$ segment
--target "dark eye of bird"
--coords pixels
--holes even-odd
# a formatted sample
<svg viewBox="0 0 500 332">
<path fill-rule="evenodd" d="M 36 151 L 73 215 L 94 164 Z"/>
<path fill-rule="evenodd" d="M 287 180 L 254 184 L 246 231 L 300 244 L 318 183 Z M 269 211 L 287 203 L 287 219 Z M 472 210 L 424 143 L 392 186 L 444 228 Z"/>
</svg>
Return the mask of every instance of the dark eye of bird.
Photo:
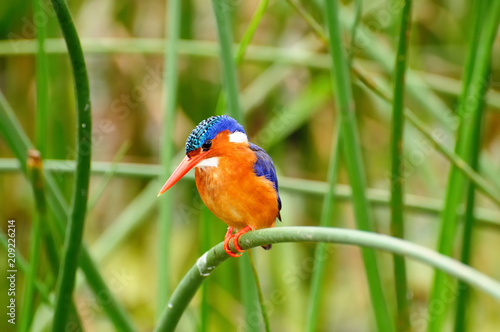
<svg viewBox="0 0 500 332">
<path fill-rule="evenodd" d="M 206 140 L 204 144 L 202 145 L 202 149 L 203 151 L 207 151 L 211 148 L 212 142 L 212 140 Z"/>
</svg>

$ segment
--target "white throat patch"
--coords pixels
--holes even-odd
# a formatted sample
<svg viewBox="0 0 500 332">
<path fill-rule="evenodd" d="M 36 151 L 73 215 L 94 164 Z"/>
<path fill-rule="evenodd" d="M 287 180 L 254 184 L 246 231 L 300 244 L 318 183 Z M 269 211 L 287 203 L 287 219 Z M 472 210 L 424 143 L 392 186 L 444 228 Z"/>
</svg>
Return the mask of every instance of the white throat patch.
<svg viewBox="0 0 500 332">
<path fill-rule="evenodd" d="M 229 135 L 229 141 L 235 143 L 244 143 L 248 142 L 248 139 L 246 134 L 242 132 L 236 131 Z"/>
<path fill-rule="evenodd" d="M 205 159 L 196 165 L 197 168 L 212 167 L 218 167 L 219 159 L 219 157 L 214 157 L 206 159 Z"/>
</svg>

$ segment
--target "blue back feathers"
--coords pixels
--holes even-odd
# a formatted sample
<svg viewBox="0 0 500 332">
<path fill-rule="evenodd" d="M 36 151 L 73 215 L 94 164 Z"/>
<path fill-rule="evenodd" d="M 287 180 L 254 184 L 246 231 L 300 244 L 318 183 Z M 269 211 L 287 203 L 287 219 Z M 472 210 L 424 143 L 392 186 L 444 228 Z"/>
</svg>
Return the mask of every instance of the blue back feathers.
<svg viewBox="0 0 500 332">
<path fill-rule="evenodd" d="M 256 145 L 252 143 L 249 143 L 251 150 L 256 154 L 257 160 L 254 165 L 253 170 L 254 168 L 254 173 L 258 176 L 265 176 L 268 180 L 272 182 L 277 194 L 278 208 L 280 211 L 282 206 L 280 196 L 279 196 L 277 175 L 276 174 L 275 168 L 271 158 L 265 151 L 265 150 Z M 278 214 L 279 221 L 282 217 Z"/>
<path fill-rule="evenodd" d="M 201 147 L 207 139 L 214 139 L 217 134 L 225 130 L 229 130 L 230 134 L 236 131 L 239 131 L 245 133 L 243 127 L 234 119 L 228 116 L 224 115 L 218 116 L 213 116 L 200 122 L 193 130 L 189 136 L 187 140 L 185 148 L 186 150 L 186 154 Z"/>
</svg>

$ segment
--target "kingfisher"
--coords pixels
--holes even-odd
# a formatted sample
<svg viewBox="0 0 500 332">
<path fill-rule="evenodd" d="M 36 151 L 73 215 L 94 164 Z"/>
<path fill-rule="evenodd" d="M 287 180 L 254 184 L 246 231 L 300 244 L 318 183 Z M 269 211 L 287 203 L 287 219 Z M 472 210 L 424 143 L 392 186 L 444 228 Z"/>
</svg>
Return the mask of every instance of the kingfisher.
<svg viewBox="0 0 500 332">
<path fill-rule="evenodd" d="M 250 142 L 244 129 L 236 120 L 226 115 L 211 117 L 202 121 L 196 126 L 188 137 L 185 147 L 186 155 L 161 189 L 158 196 L 164 193 L 193 168 L 195 168 L 195 180 L 197 189 L 204 203 L 212 213 L 228 225 L 227 231 L 224 239 L 224 248 L 227 254 L 232 257 L 240 257 L 244 251 L 238 244 L 239 237 L 247 232 L 258 229 L 274 227 L 276 219 L 281 220 L 280 210 L 282 206 L 278 188 L 278 182 L 274 165 L 270 156 L 260 147 Z M 233 253 L 229 247 L 231 239 L 238 253 Z M 270 244 L 261 247 L 267 250 L 272 249 Z"/>
</svg>

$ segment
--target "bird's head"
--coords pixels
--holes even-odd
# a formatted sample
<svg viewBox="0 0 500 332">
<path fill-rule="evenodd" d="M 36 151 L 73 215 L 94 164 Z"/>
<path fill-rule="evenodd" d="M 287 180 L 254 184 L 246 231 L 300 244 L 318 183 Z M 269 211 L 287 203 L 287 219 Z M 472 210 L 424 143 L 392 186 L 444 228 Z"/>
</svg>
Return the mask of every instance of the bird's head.
<svg viewBox="0 0 500 332">
<path fill-rule="evenodd" d="M 200 122 L 193 130 L 189 136 L 186 143 L 186 155 L 159 192 L 158 196 L 162 194 L 170 188 L 190 170 L 195 167 L 217 167 L 220 155 L 221 157 L 230 149 L 232 144 L 247 143 L 248 139 L 243 127 L 234 119 L 225 115 L 213 116 Z"/>
</svg>

